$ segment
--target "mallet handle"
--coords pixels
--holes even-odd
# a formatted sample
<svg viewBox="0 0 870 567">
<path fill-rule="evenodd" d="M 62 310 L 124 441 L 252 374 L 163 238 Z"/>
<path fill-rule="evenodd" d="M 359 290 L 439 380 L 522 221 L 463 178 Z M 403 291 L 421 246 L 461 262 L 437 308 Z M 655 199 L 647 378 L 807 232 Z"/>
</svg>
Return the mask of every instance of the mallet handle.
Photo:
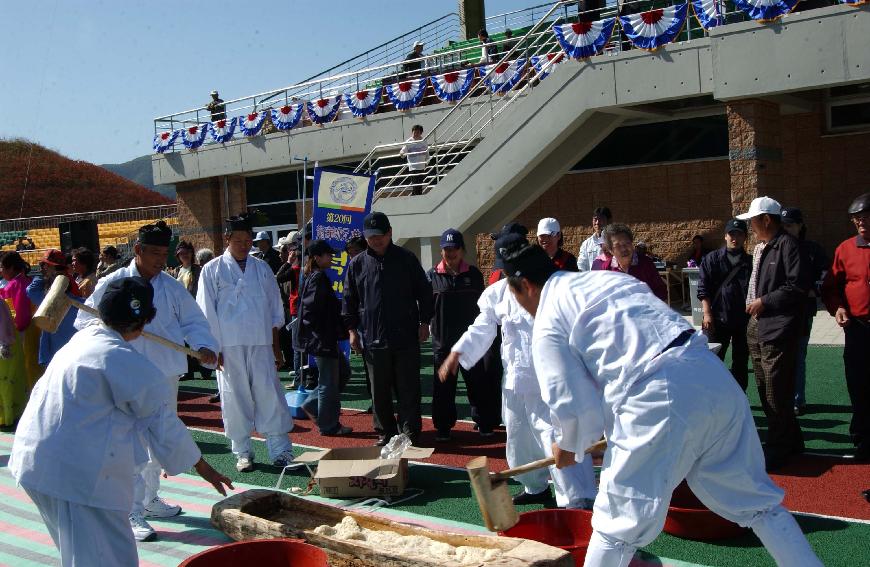
<svg viewBox="0 0 870 567">
<path fill-rule="evenodd" d="M 499 472 L 490 474 L 490 481 L 494 482 L 507 479 L 521 474 L 550 466 L 555 464 L 555 457 L 549 457 Z M 606 449 L 606 440 L 600 440 L 585 450 L 585 454 L 594 452 Z"/>
<path fill-rule="evenodd" d="M 202 361 L 202 354 L 197 351 L 171 341 L 161 336 L 149 332 L 143 331 L 141 336 L 158 343 L 167 348 L 180 352 Z M 100 318 L 98 310 L 68 297 L 67 298 L 70 304 L 78 309 L 94 316 Z"/>
</svg>

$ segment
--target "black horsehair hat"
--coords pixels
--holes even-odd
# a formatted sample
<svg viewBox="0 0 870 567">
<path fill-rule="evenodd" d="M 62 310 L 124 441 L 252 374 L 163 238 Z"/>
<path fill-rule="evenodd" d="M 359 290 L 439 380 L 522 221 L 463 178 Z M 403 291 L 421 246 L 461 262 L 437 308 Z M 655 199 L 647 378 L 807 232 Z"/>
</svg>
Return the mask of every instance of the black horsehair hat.
<svg viewBox="0 0 870 567">
<path fill-rule="evenodd" d="M 138 239 L 140 244 L 145 245 L 164 246 L 168 247 L 172 238 L 172 230 L 168 226 L 164 220 L 159 220 L 152 224 L 148 224 L 141 227 L 138 232 Z"/>
</svg>

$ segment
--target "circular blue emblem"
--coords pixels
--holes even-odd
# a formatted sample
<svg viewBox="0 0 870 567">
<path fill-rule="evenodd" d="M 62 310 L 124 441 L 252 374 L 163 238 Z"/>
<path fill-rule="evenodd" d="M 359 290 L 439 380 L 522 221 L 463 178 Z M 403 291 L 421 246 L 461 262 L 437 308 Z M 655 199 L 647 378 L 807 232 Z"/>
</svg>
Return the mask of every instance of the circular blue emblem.
<svg viewBox="0 0 870 567">
<path fill-rule="evenodd" d="M 357 194 L 357 183 L 352 177 L 346 176 L 342 176 L 335 179 L 330 186 L 330 194 L 334 202 L 341 204 L 348 204 L 353 202 Z"/>
</svg>

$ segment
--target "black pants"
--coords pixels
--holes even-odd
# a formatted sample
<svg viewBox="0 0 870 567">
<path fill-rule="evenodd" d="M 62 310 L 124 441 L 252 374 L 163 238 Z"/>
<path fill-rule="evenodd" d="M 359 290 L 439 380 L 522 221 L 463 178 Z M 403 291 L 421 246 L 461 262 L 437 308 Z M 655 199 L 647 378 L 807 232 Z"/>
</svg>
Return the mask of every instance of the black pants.
<svg viewBox="0 0 870 567">
<path fill-rule="evenodd" d="M 739 326 L 735 329 L 728 328 L 722 321 L 714 321 L 714 331 L 711 333 L 706 333 L 709 341 L 716 343 L 721 343 L 722 347 L 718 354 L 719 358 L 724 361 L 729 345 L 733 347 L 732 352 L 732 360 L 731 373 L 743 390 L 746 391 L 748 384 L 748 370 L 749 352 L 746 333 L 746 326 Z"/>
<path fill-rule="evenodd" d="M 804 449 L 803 435 L 794 412 L 795 373 L 797 360 L 798 333 L 792 333 L 775 341 L 759 341 L 758 336 L 758 326 L 757 319 L 751 317 L 747 330 L 748 345 L 753 361 L 754 372 L 760 400 L 768 422 L 768 432 L 765 447 L 765 454 L 776 459 L 785 458 Z"/>
<path fill-rule="evenodd" d="M 292 345 L 292 331 L 286 328 L 286 325 L 282 325 L 279 331 L 279 343 L 284 359 L 284 367 L 289 367 L 296 371 L 294 360 L 294 351 Z"/>
<path fill-rule="evenodd" d="M 491 432 L 500 422 L 501 401 L 500 396 L 500 375 L 497 381 L 487 374 L 483 360 L 470 369 L 460 368 L 464 380 L 471 409 L 471 416 L 481 432 Z M 433 368 L 434 366 L 432 413 L 433 423 L 438 433 L 447 433 L 453 428 L 457 420 L 457 412 L 455 400 L 458 376 L 454 373 L 443 384 L 438 378 L 437 371 L 450 353 L 435 350 L 433 354 Z"/>
<path fill-rule="evenodd" d="M 419 346 L 401 349 L 391 347 L 381 348 L 367 348 L 364 355 L 371 383 L 374 427 L 380 434 L 390 437 L 400 432 L 415 438 L 422 430 L 421 407 L 420 357 Z M 395 391 L 398 410 L 398 423 L 394 414 L 393 397 Z"/>
<path fill-rule="evenodd" d="M 845 329 L 845 337 L 844 360 L 846 382 L 853 410 L 853 415 L 850 427 L 850 432 L 856 445 L 870 442 L 870 323 L 853 319 Z"/>
</svg>

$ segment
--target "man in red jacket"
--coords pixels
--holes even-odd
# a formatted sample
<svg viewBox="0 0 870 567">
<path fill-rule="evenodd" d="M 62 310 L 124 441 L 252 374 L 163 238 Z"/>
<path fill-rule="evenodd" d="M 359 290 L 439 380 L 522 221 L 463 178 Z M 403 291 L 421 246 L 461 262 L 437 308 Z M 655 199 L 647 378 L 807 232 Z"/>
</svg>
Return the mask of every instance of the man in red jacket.
<svg viewBox="0 0 870 567">
<path fill-rule="evenodd" d="M 870 275 L 870 193 L 865 193 L 853 201 L 848 210 L 851 219 L 857 230 L 857 235 L 842 242 L 835 251 L 833 263 L 823 283 L 822 298 L 828 310 L 844 330 L 845 336 L 844 361 L 846 381 L 853 409 L 850 433 L 857 449 L 855 455 L 856 460 L 865 461 L 870 460 L 870 347 Z"/>
</svg>

